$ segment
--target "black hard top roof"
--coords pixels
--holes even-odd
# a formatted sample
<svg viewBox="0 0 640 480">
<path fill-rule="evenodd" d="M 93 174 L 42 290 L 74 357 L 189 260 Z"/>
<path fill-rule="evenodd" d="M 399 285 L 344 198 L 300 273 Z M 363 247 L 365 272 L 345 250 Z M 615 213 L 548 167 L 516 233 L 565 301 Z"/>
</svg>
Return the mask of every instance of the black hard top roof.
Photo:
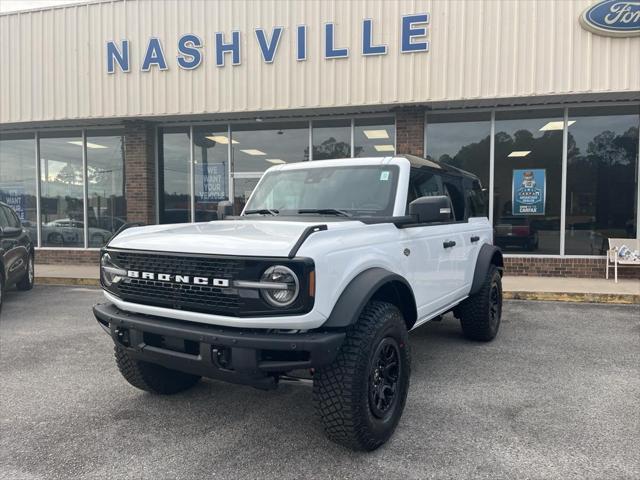
<svg viewBox="0 0 640 480">
<path fill-rule="evenodd" d="M 440 171 L 447 174 L 467 177 L 476 180 L 480 180 L 477 176 L 471 173 L 453 166 L 443 163 L 409 154 L 397 155 L 408 160 L 413 168 L 427 168 Z"/>
</svg>

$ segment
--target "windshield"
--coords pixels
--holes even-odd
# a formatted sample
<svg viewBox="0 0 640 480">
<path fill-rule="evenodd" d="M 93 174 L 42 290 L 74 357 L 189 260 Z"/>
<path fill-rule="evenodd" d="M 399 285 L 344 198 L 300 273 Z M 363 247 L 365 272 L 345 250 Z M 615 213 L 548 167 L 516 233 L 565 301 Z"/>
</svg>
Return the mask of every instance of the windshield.
<svg viewBox="0 0 640 480">
<path fill-rule="evenodd" d="M 245 209 L 245 214 L 300 215 L 377 216 L 392 216 L 399 170 L 396 165 L 375 165 L 367 166 L 328 167 L 272 171 L 267 173 L 256 189 Z"/>
</svg>

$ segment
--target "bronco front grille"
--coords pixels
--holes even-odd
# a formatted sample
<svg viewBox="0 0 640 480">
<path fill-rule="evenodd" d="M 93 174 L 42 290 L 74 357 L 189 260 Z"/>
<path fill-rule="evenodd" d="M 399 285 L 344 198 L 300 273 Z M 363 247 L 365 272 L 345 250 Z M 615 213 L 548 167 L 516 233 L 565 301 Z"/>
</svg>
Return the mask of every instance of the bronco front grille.
<svg viewBox="0 0 640 480">
<path fill-rule="evenodd" d="M 176 309 L 215 314 L 237 316 L 242 305 L 238 290 L 233 288 L 220 288 L 208 285 L 196 285 L 135 278 L 127 278 L 118 284 L 114 291 L 122 299 L 131 302 Z M 162 273 L 223 279 L 227 279 L 231 282 L 239 277 L 245 269 L 245 260 L 235 258 L 213 257 L 151 253 L 138 253 L 126 251 L 110 251 L 110 256 L 115 264 L 127 270 Z"/>
</svg>

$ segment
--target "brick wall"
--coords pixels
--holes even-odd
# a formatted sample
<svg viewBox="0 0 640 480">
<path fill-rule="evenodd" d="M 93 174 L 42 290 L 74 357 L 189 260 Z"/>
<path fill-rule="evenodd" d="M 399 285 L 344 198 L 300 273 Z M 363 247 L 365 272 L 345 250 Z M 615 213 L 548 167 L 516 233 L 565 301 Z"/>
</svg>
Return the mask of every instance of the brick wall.
<svg viewBox="0 0 640 480">
<path fill-rule="evenodd" d="M 505 257 L 505 274 L 515 276 L 538 276 L 561 277 L 600 278 L 605 278 L 605 270 L 606 260 L 603 258 L 539 258 Z M 623 267 L 618 270 L 618 278 L 640 278 L 640 268 Z M 610 269 L 610 276 L 613 276 L 613 269 Z"/>
<path fill-rule="evenodd" d="M 156 224 L 156 210 L 154 140 L 154 132 L 153 125 L 148 121 L 125 121 L 125 196 L 127 204 L 127 221 L 132 222 L 142 222 L 146 224 Z"/>
<path fill-rule="evenodd" d="M 425 110 L 422 108 L 409 108 L 407 109 L 400 109 L 396 111 L 396 152 L 399 154 L 410 154 L 422 157 L 424 156 L 424 130 Z"/>
<path fill-rule="evenodd" d="M 98 265 L 99 259 L 99 251 L 95 250 L 71 250 L 62 248 L 58 249 L 36 249 L 35 260 L 37 264 L 43 264 L 76 265 L 80 264 L 85 265 Z"/>
</svg>

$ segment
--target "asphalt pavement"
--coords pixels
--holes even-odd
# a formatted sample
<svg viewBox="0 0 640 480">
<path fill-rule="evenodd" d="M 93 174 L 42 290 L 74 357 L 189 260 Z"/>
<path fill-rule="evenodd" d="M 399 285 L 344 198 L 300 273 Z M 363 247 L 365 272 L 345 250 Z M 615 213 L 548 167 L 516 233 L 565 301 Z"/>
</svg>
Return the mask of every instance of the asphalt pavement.
<svg viewBox="0 0 640 480">
<path fill-rule="evenodd" d="M 426 325 L 411 333 L 413 369 L 408 401 L 398 429 L 389 443 L 373 453 L 353 453 L 327 441 L 313 412 L 310 387 L 286 385 L 269 392 L 207 380 L 188 392 L 168 397 L 154 396 L 132 388 L 121 378 L 114 364 L 112 342 L 91 317 L 91 305 L 103 299 L 99 291 L 91 288 L 38 286 L 31 292 L 8 291 L 0 318 L 0 479 L 225 479 L 354 478 L 371 479 L 476 478 L 639 479 L 640 471 L 640 310 L 638 306 L 512 301 L 505 304 L 500 335 L 490 344 L 473 343 L 462 338 L 458 323 L 449 315 L 441 322 Z"/>
</svg>

